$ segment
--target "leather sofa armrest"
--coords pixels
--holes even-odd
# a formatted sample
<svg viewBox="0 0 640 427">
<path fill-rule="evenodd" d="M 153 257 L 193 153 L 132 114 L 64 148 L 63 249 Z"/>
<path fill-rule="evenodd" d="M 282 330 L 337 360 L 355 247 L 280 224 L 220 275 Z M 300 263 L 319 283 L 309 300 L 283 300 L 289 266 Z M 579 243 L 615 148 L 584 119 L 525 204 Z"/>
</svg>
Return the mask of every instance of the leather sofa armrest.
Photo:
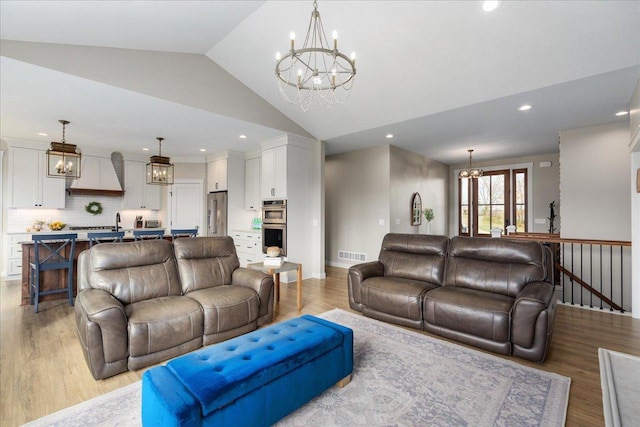
<svg viewBox="0 0 640 427">
<path fill-rule="evenodd" d="M 126 360 L 128 356 L 128 320 L 123 306 L 114 296 L 103 290 L 97 289 L 86 289 L 78 294 L 75 305 L 75 316 L 77 331 L 90 369 L 94 377 L 98 379 L 113 375 L 118 372 L 106 374 L 108 365 L 124 360 L 126 369 Z"/>
<path fill-rule="evenodd" d="M 351 308 L 362 312 L 361 295 L 361 285 L 367 278 L 380 276 L 384 276 L 384 265 L 378 261 L 373 261 L 356 265 L 349 268 L 348 275 L 348 283 L 349 303 Z"/>
<path fill-rule="evenodd" d="M 90 269 L 90 250 L 84 250 L 78 255 L 77 264 L 77 270 L 78 292 L 82 292 L 80 291 L 91 288 L 89 279 Z"/>
<path fill-rule="evenodd" d="M 272 276 L 263 272 L 256 270 L 252 270 L 247 268 L 239 267 L 232 272 L 232 285 L 244 286 L 253 289 L 258 293 L 260 300 L 260 306 L 259 317 L 261 318 L 269 313 L 273 308 L 273 300 L 274 284 Z"/>
<path fill-rule="evenodd" d="M 554 286 L 548 282 L 532 282 L 525 286 L 516 298 L 513 308 L 511 331 L 513 343 L 523 347 L 528 348 L 532 346 L 534 341 L 536 324 L 539 314 L 550 306 L 554 293 Z"/>
</svg>

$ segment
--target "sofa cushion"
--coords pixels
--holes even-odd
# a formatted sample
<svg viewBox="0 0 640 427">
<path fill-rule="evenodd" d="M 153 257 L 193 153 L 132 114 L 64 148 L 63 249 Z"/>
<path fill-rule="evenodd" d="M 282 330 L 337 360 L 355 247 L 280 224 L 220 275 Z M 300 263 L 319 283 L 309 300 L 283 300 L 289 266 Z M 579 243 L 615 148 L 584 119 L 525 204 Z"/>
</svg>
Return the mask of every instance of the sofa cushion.
<svg viewBox="0 0 640 427">
<path fill-rule="evenodd" d="M 189 292 L 186 297 L 191 298 L 201 305 L 204 312 L 204 335 L 218 334 L 248 325 L 257 320 L 259 312 L 260 299 L 255 291 L 246 287 L 234 285 L 224 285 L 216 287 Z"/>
<path fill-rule="evenodd" d="M 362 304 L 374 310 L 403 318 L 420 321 L 422 320 L 422 296 L 429 290 L 438 286 L 434 284 L 410 279 L 406 279 L 394 277 L 374 277 L 366 280 L 362 283 L 361 292 Z"/>
<path fill-rule="evenodd" d="M 118 243 L 104 243 L 93 247 L 90 252 L 90 283 L 91 287 L 104 290 L 111 294 L 124 305 L 159 297 L 182 294 L 178 277 L 172 245 L 169 241 L 161 240 L 146 241 Z"/>
<path fill-rule="evenodd" d="M 125 312 L 128 318 L 129 352 L 131 357 L 143 356 L 184 344 L 203 335 L 203 316 L 200 305 L 192 299 L 182 296 L 168 296 L 142 301 L 125 306 Z"/>
<path fill-rule="evenodd" d="M 201 237 L 185 239 L 175 239 L 174 244 L 175 251 L 182 288 L 184 293 L 216 286 L 232 284 L 232 272 L 240 266 L 232 238 L 226 237 Z"/>
<path fill-rule="evenodd" d="M 510 319 L 514 299 L 504 295 L 464 288 L 448 287 L 444 286 L 430 291 L 424 297 L 424 321 L 433 325 L 498 342 L 508 342 L 510 338 Z"/>
<path fill-rule="evenodd" d="M 531 282 L 544 280 L 547 275 L 545 268 L 545 256 L 544 247 L 537 242 L 531 241 L 516 241 L 505 239 L 472 238 L 458 236 L 451 239 L 445 281 L 444 285 L 468 288 L 515 297 L 523 289 L 525 285 Z"/>
<path fill-rule="evenodd" d="M 445 236 L 388 233 L 384 238 L 378 260 L 384 265 L 384 275 L 433 283 L 440 286 L 443 282 L 446 257 L 449 239 Z"/>
</svg>

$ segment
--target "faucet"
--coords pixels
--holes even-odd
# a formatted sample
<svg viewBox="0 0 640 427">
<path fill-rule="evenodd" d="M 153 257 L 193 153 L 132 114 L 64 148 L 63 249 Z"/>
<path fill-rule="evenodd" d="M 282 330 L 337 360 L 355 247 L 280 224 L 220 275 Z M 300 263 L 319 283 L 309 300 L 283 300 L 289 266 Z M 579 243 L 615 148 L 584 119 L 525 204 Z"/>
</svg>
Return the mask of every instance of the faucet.
<svg viewBox="0 0 640 427">
<path fill-rule="evenodd" d="M 120 227 L 119 226 L 119 225 L 121 221 L 120 213 L 118 211 L 116 214 L 115 227 L 115 231 L 118 232 Z"/>
</svg>

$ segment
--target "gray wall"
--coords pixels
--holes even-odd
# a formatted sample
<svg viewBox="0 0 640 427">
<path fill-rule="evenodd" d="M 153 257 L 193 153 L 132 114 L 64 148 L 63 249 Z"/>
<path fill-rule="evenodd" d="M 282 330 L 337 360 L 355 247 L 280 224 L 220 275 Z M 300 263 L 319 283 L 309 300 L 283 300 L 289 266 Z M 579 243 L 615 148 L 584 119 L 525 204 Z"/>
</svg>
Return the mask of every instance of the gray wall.
<svg viewBox="0 0 640 427">
<path fill-rule="evenodd" d="M 554 225 L 558 233 L 560 229 L 559 215 L 560 211 L 560 170 L 559 153 L 551 153 L 542 155 L 519 157 L 480 162 L 473 162 L 473 166 L 488 169 L 498 169 L 510 167 L 514 165 L 531 164 L 530 176 L 531 184 L 531 191 L 528 196 L 531 209 L 529 232 L 548 232 L 549 223 L 546 219 L 549 215 L 549 204 L 553 201 L 557 202 L 555 212 L 558 216 Z M 457 210 L 457 182 L 457 171 L 466 167 L 467 163 L 450 165 L 449 196 L 450 203 L 449 216 L 449 235 L 458 235 Z M 540 167 L 540 162 L 551 162 L 551 167 Z M 545 219 L 545 224 L 536 224 L 534 219 Z"/>
<path fill-rule="evenodd" d="M 390 170 L 389 166 L 390 146 L 380 146 L 371 148 L 325 157 L 325 210 L 326 232 L 326 260 L 329 265 L 346 266 L 358 263 L 338 259 L 338 250 L 367 253 L 367 260 L 377 259 L 383 236 L 389 231 L 390 191 Z M 382 219 L 383 225 L 379 224 Z"/>
<path fill-rule="evenodd" d="M 431 225 L 431 233 L 444 234 L 447 228 L 447 210 L 448 166 L 408 151 L 387 145 L 327 157 L 325 166 L 326 228 L 326 259 L 328 264 L 345 267 L 359 262 L 338 259 L 338 250 L 366 253 L 368 261 L 377 259 L 382 239 L 387 232 L 410 233 L 427 233 L 426 223 L 420 227 L 410 226 L 410 208 L 411 194 L 419 192 L 423 201 L 423 206 L 434 208 L 435 218 Z"/>
<path fill-rule="evenodd" d="M 562 199 L 561 219 L 562 223 L 561 237 L 568 238 L 631 241 L 631 186 L 630 181 L 629 122 L 618 122 L 610 124 L 560 132 L 561 189 Z"/>
<path fill-rule="evenodd" d="M 447 206 L 448 174 L 449 170 L 448 166 L 403 149 L 390 146 L 390 180 L 391 184 L 390 201 L 390 231 L 398 233 L 414 233 L 447 234 Z M 411 195 L 417 191 L 421 196 L 423 208 L 434 208 L 434 219 L 428 227 L 422 216 L 422 226 L 411 226 Z"/>
</svg>

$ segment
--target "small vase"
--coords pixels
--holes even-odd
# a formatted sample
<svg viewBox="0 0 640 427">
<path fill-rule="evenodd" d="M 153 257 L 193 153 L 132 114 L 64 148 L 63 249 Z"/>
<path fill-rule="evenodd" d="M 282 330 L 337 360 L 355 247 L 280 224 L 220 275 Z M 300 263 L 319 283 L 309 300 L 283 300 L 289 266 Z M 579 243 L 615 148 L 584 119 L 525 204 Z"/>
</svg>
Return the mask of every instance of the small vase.
<svg viewBox="0 0 640 427">
<path fill-rule="evenodd" d="M 427 222 L 426 225 L 426 234 L 431 234 L 431 226 L 430 222 Z"/>
</svg>

